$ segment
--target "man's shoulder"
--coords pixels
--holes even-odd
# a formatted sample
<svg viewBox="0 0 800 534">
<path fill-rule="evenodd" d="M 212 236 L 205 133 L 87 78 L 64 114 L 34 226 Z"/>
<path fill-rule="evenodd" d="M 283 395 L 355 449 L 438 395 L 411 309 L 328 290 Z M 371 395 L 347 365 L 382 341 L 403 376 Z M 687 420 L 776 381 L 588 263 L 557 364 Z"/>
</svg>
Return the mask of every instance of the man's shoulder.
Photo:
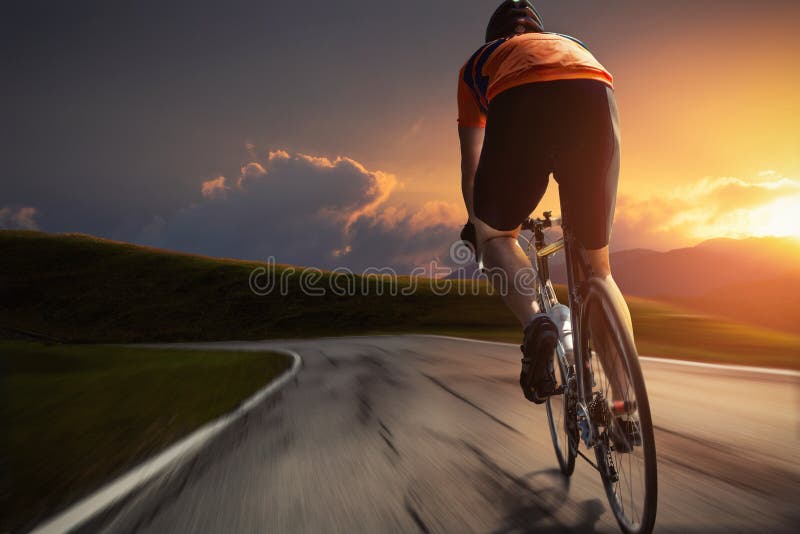
<svg viewBox="0 0 800 534">
<path fill-rule="evenodd" d="M 484 60 L 495 50 L 500 46 L 510 40 L 506 37 L 485 43 L 478 48 L 467 60 L 462 68 L 463 69 L 469 65 L 473 65 L 482 59 Z"/>
<path fill-rule="evenodd" d="M 554 35 L 575 43 L 579 45 L 588 51 L 589 51 L 589 47 L 585 43 L 579 39 L 575 37 L 565 34 L 553 32 L 548 32 L 549 35 Z"/>
</svg>

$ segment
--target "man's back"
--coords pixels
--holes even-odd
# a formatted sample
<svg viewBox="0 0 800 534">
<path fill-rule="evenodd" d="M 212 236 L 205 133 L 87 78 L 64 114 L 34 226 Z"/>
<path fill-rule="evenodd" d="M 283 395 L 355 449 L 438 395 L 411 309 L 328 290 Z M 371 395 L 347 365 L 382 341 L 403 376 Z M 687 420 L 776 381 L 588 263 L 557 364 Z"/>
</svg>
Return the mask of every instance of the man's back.
<svg viewBox="0 0 800 534">
<path fill-rule="evenodd" d="M 460 70 L 458 95 L 459 113 L 459 125 L 469 127 L 485 127 L 485 116 L 490 101 L 501 92 L 523 84 L 568 79 L 593 79 L 604 83 L 613 88 L 613 77 L 594 57 L 582 43 L 570 37 L 554 33 L 536 32 L 502 38 L 485 44 L 475 52 Z"/>
</svg>

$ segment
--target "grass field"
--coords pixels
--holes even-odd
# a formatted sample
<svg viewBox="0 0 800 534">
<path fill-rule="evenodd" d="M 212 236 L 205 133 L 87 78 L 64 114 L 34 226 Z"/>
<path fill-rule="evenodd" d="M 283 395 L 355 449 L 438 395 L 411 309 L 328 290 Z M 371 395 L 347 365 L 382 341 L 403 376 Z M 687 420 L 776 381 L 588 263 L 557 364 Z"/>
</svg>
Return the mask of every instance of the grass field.
<svg viewBox="0 0 800 534">
<path fill-rule="evenodd" d="M 329 288 L 333 280 L 366 288 L 356 296 L 312 295 L 301 290 L 300 275 L 281 265 L 274 275 L 284 275 L 286 291 L 259 296 L 250 291 L 250 273 L 263 264 L 172 253 L 80 235 L 56 235 L 24 231 L 0 231 L 0 339 L 40 338 L 54 342 L 48 345 L 18 341 L 0 341 L 3 447 L 1 470 L 10 473 L 11 491 L 4 487 L 0 531 L 30 527 L 30 521 L 52 513 L 204 422 L 228 411 L 288 365 L 286 358 L 247 353 L 188 352 L 100 346 L 104 343 L 199 341 L 407 333 L 442 334 L 519 343 L 520 332 L 513 317 L 485 283 L 466 286 L 468 296 L 460 295 L 456 284 L 443 293 L 438 281 L 422 280 L 408 294 L 392 295 L 389 280 L 376 276 L 363 278 L 321 273 L 316 285 Z M 656 301 L 628 298 L 641 354 L 716 362 L 800 369 L 800 337 L 743 325 L 713 317 L 701 316 Z M 411 287 L 411 279 L 399 279 L 399 290 Z"/>
<path fill-rule="evenodd" d="M 708 316 L 695 315 L 644 300 L 627 298 L 632 310 L 637 349 L 641 355 L 693 361 L 769 367 L 800 370 L 800 338 L 793 335 L 760 328 L 747 327 L 725 320 Z M 519 344 L 520 340 L 519 330 L 515 328 L 441 328 L 431 330 L 429 333 Z"/>
<path fill-rule="evenodd" d="M 165 350 L 101 346 L 50 345 L 15 341 L 0 341 L 0 379 L 3 471 L 8 474 L 11 491 L 5 488 L 2 495 L 0 532 L 29 530 L 34 524 L 98 487 L 204 423 L 230 411 L 290 365 L 290 359 L 282 354 Z"/>
<path fill-rule="evenodd" d="M 66 341 L 91 343 L 165 341 L 188 341 L 306 337 L 374 333 L 440 333 L 519 342 L 517 323 L 498 297 L 489 294 L 485 283 L 478 284 L 476 296 L 460 296 L 455 286 L 444 296 L 427 280 L 422 280 L 412 295 L 390 296 L 387 280 L 376 277 L 341 280 L 367 286 L 367 291 L 357 296 L 314 296 L 302 292 L 300 276 L 279 265 L 275 276 L 285 273 L 287 295 L 275 291 L 262 297 L 253 293 L 249 285 L 251 271 L 263 264 L 179 254 L 80 235 L 59 235 L 22 231 L 0 231 L 0 328 L 30 331 Z M 642 354 L 752 365 L 800 369 L 800 337 L 706 316 L 650 300 L 629 298 L 638 345 Z M 316 286 L 329 287 L 333 274 L 324 272 Z M 400 279 L 400 286 L 411 284 L 410 279 Z"/>
</svg>

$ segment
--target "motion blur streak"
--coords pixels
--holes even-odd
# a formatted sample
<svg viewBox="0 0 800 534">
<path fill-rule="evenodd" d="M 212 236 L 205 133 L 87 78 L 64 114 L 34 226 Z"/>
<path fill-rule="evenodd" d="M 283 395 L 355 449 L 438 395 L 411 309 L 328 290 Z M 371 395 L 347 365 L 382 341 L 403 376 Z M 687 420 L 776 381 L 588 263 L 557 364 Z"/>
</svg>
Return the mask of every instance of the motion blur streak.
<svg viewBox="0 0 800 534">
<path fill-rule="evenodd" d="M 243 426 L 224 435 L 186 469 L 169 477 L 135 498 L 104 526 L 108 532 L 386 532 L 390 531 L 479 532 L 619 532 L 607 507 L 598 474 L 582 461 L 570 482 L 558 475 L 544 410 L 522 401 L 516 384 L 519 355 L 515 347 L 420 336 L 329 339 L 280 343 L 300 353 L 305 363 L 296 383 L 283 390 L 279 398 L 255 410 Z M 800 489 L 800 448 L 798 444 L 798 377 L 726 369 L 668 364 L 646 359 L 643 365 L 651 397 L 660 465 L 658 532 L 795 532 L 800 518 L 795 499 Z M 277 343 L 235 342 L 215 344 L 215 348 L 264 348 Z"/>
</svg>

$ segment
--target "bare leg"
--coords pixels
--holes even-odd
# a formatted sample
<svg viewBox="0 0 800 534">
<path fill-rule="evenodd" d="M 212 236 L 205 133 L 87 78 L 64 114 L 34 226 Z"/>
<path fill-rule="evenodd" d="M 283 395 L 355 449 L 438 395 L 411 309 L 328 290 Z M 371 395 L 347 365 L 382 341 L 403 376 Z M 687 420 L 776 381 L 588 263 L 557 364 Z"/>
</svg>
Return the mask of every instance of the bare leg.
<svg viewBox="0 0 800 534">
<path fill-rule="evenodd" d="M 611 275 L 609 252 L 608 246 L 598 249 L 585 251 L 593 272 L 593 275 L 607 281 L 612 291 L 613 295 L 624 312 L 629 329 L 633 333 L 632 322 L 629 309 L 620 290 Z"/>
<path fill-rule="evenodd" d="M 478 247 L 481 254 L 483 264 L 496 290 L 500 291 L 497 275 L 503 276 L 505 286 L 502 292 L 502 297 L 506 305 L 518 319 L 523 328 L 527 327 L 540 310 L 537 302 L 533 285 L 534 281 L 532 276 L 526 276 L 525 270 L 532 274 L 532 267 L 528 257 L 519 245 L 517 238 L 520 231 L 519 227 L 510 231 L 497 230 L 477 219 L 475 223 L 477 233 Z M 521 282 L 528 282 L 531 287 L 518 287 Z"/>
<path fill-rule="evenodd" d="M 596 336 L 596 342 L 600 344 L 596 348 L 604 370 L 611 386 L 614 400 L 625 400 L 630 396 L 625 394 L 629 386 L 628 380 L 624 366 L 620 365 L 616 350 L 608 335 Z M 611 275 L 608 246 L 598 250 L 586 250 L 586 255 L 593 271 L 593 275 L 606 281 L 614 298 L 625 315 L 627 325 L 632 335 L 633 331 L 630 312 L 622 294 Z M 593 329 L 599 332 L 602 326 L 596 323 Z"/>
</svg>

